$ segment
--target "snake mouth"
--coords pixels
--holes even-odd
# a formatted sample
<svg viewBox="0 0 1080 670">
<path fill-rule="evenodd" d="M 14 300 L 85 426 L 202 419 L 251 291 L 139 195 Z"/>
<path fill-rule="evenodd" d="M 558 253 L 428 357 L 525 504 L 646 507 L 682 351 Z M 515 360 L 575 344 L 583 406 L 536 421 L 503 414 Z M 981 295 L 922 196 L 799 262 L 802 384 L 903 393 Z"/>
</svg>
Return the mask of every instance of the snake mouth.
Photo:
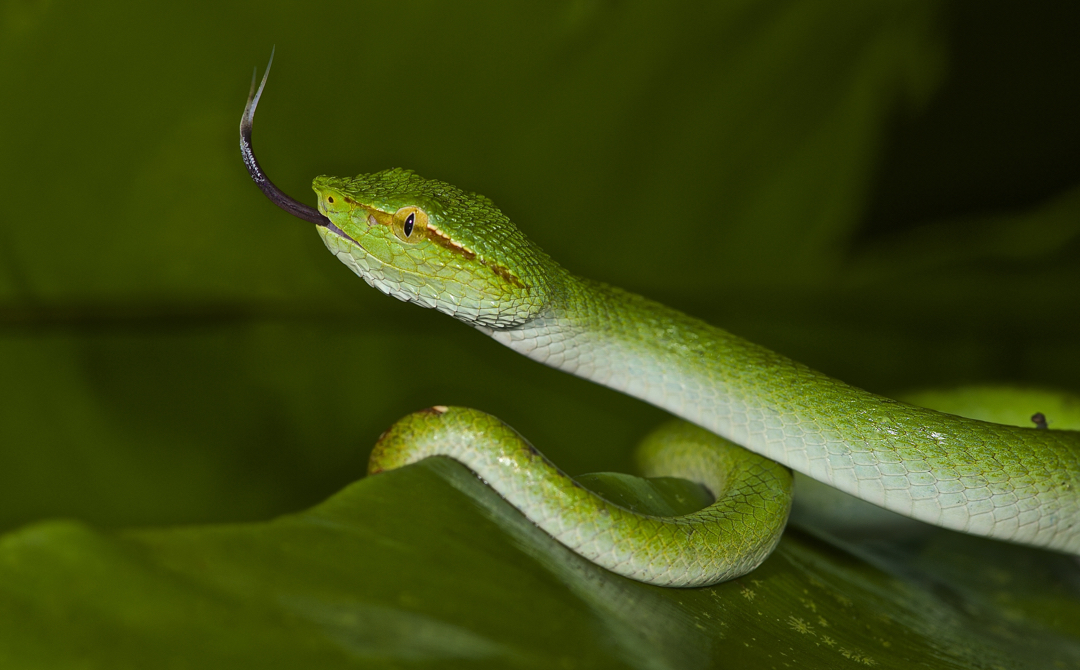
<svg viewBox="0 0 1080 670">
<path fill-rule="evenodd" d="M 325 216 L 326 221 L 316 222 L 316 225 L 326 228 L 329 231 L 363 249 L 363 245 L 340 229 Z"/>
</svg>

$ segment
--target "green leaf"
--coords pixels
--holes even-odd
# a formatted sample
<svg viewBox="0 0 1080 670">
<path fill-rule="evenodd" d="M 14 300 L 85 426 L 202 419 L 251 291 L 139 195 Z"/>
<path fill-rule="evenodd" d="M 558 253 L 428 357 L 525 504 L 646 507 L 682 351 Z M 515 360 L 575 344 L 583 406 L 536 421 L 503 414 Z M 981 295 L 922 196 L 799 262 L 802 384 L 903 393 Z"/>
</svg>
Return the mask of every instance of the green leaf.
<svg viewBox="0 0 1080 670">
<path fill-rule="evenodd" d="M 914 545 L 873 552 L 790 528 L 776 553 L 752 575 L 713 588 L 682 590 L 647 586 L 613 575 L 572 554 L 536 528 L 460 465 L 444 459 L 431 459 L 415 466 L 362 480 L 310 511 L 264 523 L 104 533 L 72 521 L 45 522 L 7 535 L 0 542 L 0 666 L 16 668 L 133 668 L 155 666 L 167 659 L 171 667 L 484 667 L 517 668 L 586 667 L 673 668 L 720 666 L 828 668 L 853 667 L 908 668 L 932 658 L 935 668 L 1023 667 L 1033 659 L 1043 668 L 1080 662 L 1080 594 L 1070 559 L 938 531 Z"/>
<path fill-rule="evenodd" d="M 595 493 L 616 504 L 639 513 L 660 516 L 679 516 L 697 511 L 713 503 L 714 497 L 702 486 L 682 479 L 671 477 L 643 478 L 611 472 L 605 473 L 594 473 L 573 477 L 576 481 Z"/>
</svg>

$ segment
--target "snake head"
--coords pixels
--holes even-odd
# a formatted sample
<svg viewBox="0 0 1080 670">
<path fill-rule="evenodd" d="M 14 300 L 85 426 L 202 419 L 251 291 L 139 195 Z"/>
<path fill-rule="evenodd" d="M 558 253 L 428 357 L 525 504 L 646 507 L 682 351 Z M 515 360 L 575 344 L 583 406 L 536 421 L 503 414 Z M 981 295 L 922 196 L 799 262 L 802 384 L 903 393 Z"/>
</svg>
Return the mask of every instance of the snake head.
<svg viewBox="0 0 1080 670">
<path fill-rule="evenodd" d="M 329 250 L 369 284 L 389 295 L 446 313 L 471 325 L 496 329 L 519 327 L 539 315 L 548 303 L 548 278 L 558 266 L 518 230 L 490 200 L 436 180 L 425 179 L 408 170 L 393 169 L 351 178 L 320 176 L 313 181 L 319 212 L 335 224 L 317 228 Z"/>
<path fill-rule="evenodd" d="M 254 75 L 240 126 L 240 148 L 250 176 L 271 202 L 292 215 L 315 224 L 323 240 L 333 254 L 374 287 L 397 298 L 441 311 L 473 326 L 497 330 L 519 327 L 540 315 L 550 303 L 551 290 L 562 269 L 528 239 L 486 198 L 442 182 L 425 179 L 408 170 L 394 169 L 353 178 L 317 177 L 312 185 L 318 197 L 318 210 L 291 198 L 269 180 L 255 157 L 251 141 L 254 115 L 269 75 L 270 63 L 258 89 Z"/>
</svg>

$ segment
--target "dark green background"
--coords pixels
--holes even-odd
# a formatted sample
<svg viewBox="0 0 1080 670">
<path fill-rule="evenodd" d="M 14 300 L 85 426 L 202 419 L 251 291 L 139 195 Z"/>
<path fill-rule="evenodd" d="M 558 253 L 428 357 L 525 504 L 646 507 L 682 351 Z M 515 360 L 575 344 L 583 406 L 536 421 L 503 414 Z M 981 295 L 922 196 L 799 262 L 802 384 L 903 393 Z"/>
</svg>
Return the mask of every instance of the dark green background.
<svg viewBox="0 0 1080 670">
<path fill-rule="evenodd" d="M 361 476 L 370 445 L 396 418 L 432 403 L 478 406 L 507 420 L 568 471 L 628 470 L 631 445 L 664 414 L 630 399 L 533 364 L 444 317 L 393 301 L 370 289 L 327 254 L 312 228 L 271 207 L 249 181 L 238 155 L 237 128 L 253 65 L 263 67 L 273 44 L 278 51 L 254 133 L 263 167 L 285 191 L 311 202 L 310 178 L 403 166 L 490 196 L 534 239 L 569 269 L 667 302 L 850 382 L 884 393 L 973 382 L 1008 382 L 1079 389 L 1080 115 L 1076 11 L 1053 1 L 1004 6 L 972 2 L 607 2 L 75 3 L 13 0 L 0 11 L 0 452 L 0 531 L 48 517 L 76 518 L 103 527 L 259 520 L 312 506 Z"/>
</svg>

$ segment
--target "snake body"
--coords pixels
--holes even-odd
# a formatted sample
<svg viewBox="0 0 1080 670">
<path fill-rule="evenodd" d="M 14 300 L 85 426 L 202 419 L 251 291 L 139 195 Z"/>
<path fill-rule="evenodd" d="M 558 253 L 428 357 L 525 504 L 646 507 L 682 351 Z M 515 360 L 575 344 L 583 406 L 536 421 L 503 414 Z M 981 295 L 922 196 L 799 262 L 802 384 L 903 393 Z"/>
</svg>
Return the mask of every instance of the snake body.
<svg viewBox="0 0 1080 670">
<path fill-rule="evenodd" d="M 474 410 L 438 408 L 407 417 L 382 437 L 371 459 L 374 473 L 436 454 L 458 458 L 558 541 L 610 570 L 644 581 L 677 587 L 710 584 L 743 574 L 763 561 L 782 533 L 790 501 L 790 476 L 780 464 L 886 509 L 945 528 L 1080 555 L 1080 432 L 1016 427 L 971 420 L 909 405 L 858 389 L 661 304 L 566 271 L 536 246 L 488 199 L 399 168 L 350 178 L 320 176 L 314 180 L 318 211 L 282 195 L 263 174 L 250 147 L 251 124 L 258 99 L 254 82 L 241 125 L 242 153 L 255 181 L 271 199 L 291 213 L 314 223 L 327 248 L 354 272 L 383 293 L 449 314 L 530 358 L 653 404 L 705 430 L 684 442 L 706 455 L 685 458 L 686 446 L 660 451 L 652 474 L 674 474 L 703 484 L 718 497 L 716 504 L 688 517 L 662 518 L 633 513 L 602 500 L 559 471 L 500 420 Z"/>
<path fill-rule="evenodd" d="M 780 539 L 790 508 L 792 485 L 791 473 L 778 464 L 721 441 L 703 429 L 685 422 L 670 424 L 655 432 L 639 446 L 638 462 L 645 475 L 680 477 L 700 482 L 716 496 L 716 502 L 699 511 L 681 516 L 663 517 L 645 515 L 622 508 L 585 489 L 561 471 L 505 423 L 486 413 L 466 408 L 437 407 L 412 414 L 399 421 L 379 439 L 370 459 L 369 474 L 390 470 L 432 456 L 447 456 L 464 464 L 548 534 L 583 557 L 624 576 L 657 585 L 686 587 L 712 584 L 745 574 L 763 562 Z"/>
</svg>

